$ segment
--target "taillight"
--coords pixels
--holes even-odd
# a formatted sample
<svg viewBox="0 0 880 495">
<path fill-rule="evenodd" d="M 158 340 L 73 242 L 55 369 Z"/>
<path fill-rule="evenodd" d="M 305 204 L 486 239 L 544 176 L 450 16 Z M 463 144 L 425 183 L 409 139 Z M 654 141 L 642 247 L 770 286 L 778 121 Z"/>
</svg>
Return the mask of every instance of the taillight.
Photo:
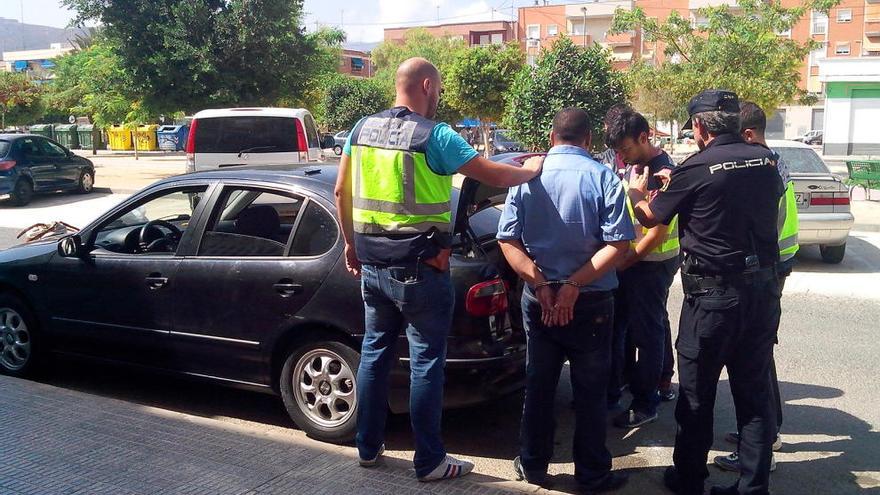
<svg viewBox="0 0 880 495">
<path fill-rule="evenodd" d="M 305 133 L 303 125 L 299 119 L 294 119 L 296 128 L 297 136 L 298 152 L 308 152 L 308 144 Z"/>
<path fill-rule="evenodd" d="M 505 282 L 500 279 L 480 283 L 473 286 L 469 289 L 465 302 L 465 308 L 467 312 L 473 316 L 480 317 L 485 317 L 504 313 L 508 308 L 507 288 Z"/>
<path fill-rule="evenodd" d="M 198 123 L 198 119 L 193 119 L 190 125 L 185 151 L 187 154 L 191 154 L 195 153 L 195 139 Z"/>
<path fill-rule="evenodd" d="M 822 206 L 845 205 L 850 205 L 850 197 L 848 192 L 844 191 L 844 192 L 818 192 L 811 193 L 810 204 L 812 206 Z"/>
<path fill-rule="evenodd" d="M 6 171 L 11 169 L 16 165 L 16 161 L 14 160 L 2 160 L 4 161 L 0 161 L 0 171 Z"/>
</svg>

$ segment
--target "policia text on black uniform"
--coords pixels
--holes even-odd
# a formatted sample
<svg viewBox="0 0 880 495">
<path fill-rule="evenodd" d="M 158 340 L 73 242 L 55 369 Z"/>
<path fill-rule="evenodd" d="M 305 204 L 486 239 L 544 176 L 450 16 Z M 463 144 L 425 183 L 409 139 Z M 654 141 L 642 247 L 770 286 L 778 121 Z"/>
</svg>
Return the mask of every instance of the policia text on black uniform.
<svg viewBox="0 0 880 495">
<path fill-rule="evenodd" d="M 713 438 L 713 411 L 718 380 L 723 366 L 727 366 L 740 434 L 741 477 L 733 487 L 712 489 L 714 494 L 768 494 L 772 443 L 776 435 L 775 412 L 770 399 L 769 368 L 780 317 L 780 291 L 775 266 L 778 259 L 777 232 L 777 210 L 784 188 L 769 149 L 745 143 L 739 135 L 739 106 L 736 94 L 728 91 L 708 90 L 692 98 L 688 108 L 700 152 L 685 160 L 671 175 L 663 190 L 649 205 L 644 199 L 648 170 L 630 191 L 639 221 L 646 226 L 669 222 L 678 213 L 683 256 L 682 281 L 685 294 L 676 346 L 680 379 L 680 397 L 675 411 L 678 428 L 674 453 L 674 468 L 667 469 L 665 483 L 679 494 L 702 494 L 707 473 L 706 460 Z"/>
</svg>

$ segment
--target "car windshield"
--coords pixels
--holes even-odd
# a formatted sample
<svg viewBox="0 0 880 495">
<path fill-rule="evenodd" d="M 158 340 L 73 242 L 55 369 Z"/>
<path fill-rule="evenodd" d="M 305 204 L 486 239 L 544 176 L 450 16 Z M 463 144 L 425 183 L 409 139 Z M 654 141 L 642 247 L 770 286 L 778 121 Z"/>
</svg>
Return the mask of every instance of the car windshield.
<svg viewBox="0 0 880 495">
<path fill-rule="evenodd" d="M 830 172 L 825 164 L 814 150 L 808 148 L 786 147 L 778 147 L 773 150 L 778 153 L 789 169 L 793 173 L 821 174 Z"/>
<path fill-rule="evenodd" d="M 300 149 L 298 139 L 296 119 L 285 117 L 236 116 L 199 119 L 195 133 L 195 152 L 200 153 L 238 153 L 242 151 L 254 153 L 265 153 L 294 152 Z"/>
<path fill-rule="evenodd" d="M 495 140 L 498 141 L 507 142 L 511 142 L 512 140 L 511 138 L 506 135 L 504 131 L 496 131 L 495 136 Z"/>
<path fill-rule="evenodd" d="M 9 150 L 10 146 L 10 142 L 7 140 L 0 140 L 0 157 L 6 156 Z"/>
</svg>

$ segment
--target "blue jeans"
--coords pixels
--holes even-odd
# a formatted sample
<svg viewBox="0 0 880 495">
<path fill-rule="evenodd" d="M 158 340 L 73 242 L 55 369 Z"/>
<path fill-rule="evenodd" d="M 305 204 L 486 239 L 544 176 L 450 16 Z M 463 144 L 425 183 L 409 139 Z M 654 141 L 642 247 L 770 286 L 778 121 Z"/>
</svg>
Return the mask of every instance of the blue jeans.
<svg viewBox="0 0 880 495">
<path fill-rule="evenodd" d="M 414 464 L 417 477 L 426 476 L 445 459 L 446 453 L 441 437 L 441 419 L 447 339 L 451 326 L 454 304 L 454 292 L 449 272 L 441 273 L 424 264 L 414 262 L 387 267 L 364 265 L 362 272 L 362 291 L 365 307 L 365 330 L 357 379 L 358 419 L 356 442 L 360 457 L 364 459 L 374 459 L 383 442 L 388 405 L 389 374 L 397 359 L 395 350 L 400 332 L 405 330 L 409 346 L 410 368 L 410 417 L 415 440 Z"/>
<path fill-rule="evenodd" d="M 573 442 L 573 455 L 576 481 L 589 485 L 600 482 L 611 470 L 611 456 L 606 446 L 606 422 L 607 410 L 605 401 L 610 363 L 610 347 L 614 306 L 610 292 L 581 294 L 574 307 L 574 320 L 565 327 L 546 327 L 541 322 L 541 307 L 529 288 L 523 289 L 522 304 L 524 324 L 527 334 L 526 388 L 521 427 L 521 463 L 527 474 L 544 474 L 553 455 L 555 423 L 553 407 L 560 373 L 565 360 L 569 360 L 576 421 Z"/>
<path fill-rule="evenodd" d="M 643 261 L 618 274 L 619 286 L 617 293 L 618 302 L 615 321 L 612 367 L 615 373 L 611 378 L 609 395 L 613 401 L 616 382 L 620 378 L 617 374 L 625 365 L 627 343 L 637 349 L 637 358 L 633 364 L 629 376 L 630 390 L 634 398 L 629 408 L 652 415 L 656 412 L 660 399 L 656 391 L 664 369 L 664 360 L 668 323 L 667 302 L 669 290 L 679 263 L 678 257 L 659 262 Z"/>
</svg>

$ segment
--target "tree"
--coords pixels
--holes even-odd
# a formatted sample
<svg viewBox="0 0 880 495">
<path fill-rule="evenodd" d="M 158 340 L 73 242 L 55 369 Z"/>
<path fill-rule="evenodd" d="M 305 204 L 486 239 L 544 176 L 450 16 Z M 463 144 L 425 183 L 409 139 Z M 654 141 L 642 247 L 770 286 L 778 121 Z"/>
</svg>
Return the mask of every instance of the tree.
<svg viewBox="0 0 880 495">
<path fill-rule="evenodd" d="M 338 75 L 327 80 L 326 91 L 322 105 L 323 109 L 323 123 L 326 128 L 332 130 L 350 129 L 363 117 L 377 113 L 389 107 L 391 103 L 388 92 L 377 82 L 370 79 L 358 79 L 342 75 Z"/>
<path fill-rule="evenodd" d="M 24 124 L 37 119 L 44 109 L 42 99 L 42 91 L 40 87 L 29 80 L 25 74 L 0 72 L 0 129 L 5 129 L 8 120 L 10 124 Z"/>
<path fill-rule="evenodd" d="M 592 118 L 594 134 L 600 133 L 602 120 L 609 107 L 616 103 L 624 102 L 627 98 L 627 90 L 623 73 L 613 70 L 609 52 L 598 45 L 586 48 L 578 47 L 568 38 L 563 36 L 548 49 L 543 49 L 534 67 L 525 66 L 518 74 L 506 97 L 506 110 L 503 122 L 514 138 L 530 149 L 537 150 L 547 149 L 553 116 L 562 108 L 574 106 L 583 109 Z"/>
<path fill-rule="evenodd" d="M 314 64 L 322 43 L 328 39 L 325 32 L 307 35 L 301 25 L 302 2 L 287 0 L 167 0 L 160 2 L 149 0 L 62 0 L 63 5 L 77 12 L 76 22 L 80 24 L 88 20 L 100 22 L 104 36 L 115 45 L 121 67 L 131 78 L 133 99 L 141 102 L 141 106 L 153 112 L 169 113 L 179 110 L 194 111 L 208 106 L 229 105 L 269 105 L 283 99 L 295 101 L 307 93 L 315 75 L 325 69 Z"/>
<path fill-rule="evenodd" d="M 465 116 L 478 118 L 481 123 L 481 131 L 486 157 L 490 156 L 489 129 L 491 123 L 501 121 L 505 108 L 504 96 L 510 87 L 516 75 L 524 66 L 524 55 L 517 43 L 511 43 L 503 46 L 497 45 L 467 49 L 459 53 L 452 63 L 446 75 L 445 93 L 451 106 Z"/>
<path fill-rule="evenodd" d="M 674 77 L 670 72 L 667 66 L 656 67 L 639 62 L 631 66 L 627 74 L 631 96 L 631 105 L 653 122 L 653 127 L 656 131 L 658 121 L 672 123 L 681 122 L 687 119 L 686 106 L 668 89 L 674 82 L 670 80 Z M 675 129 L 671 129 L 675 135 Z"/>
<path fill-rule="evenodd" d="M 393 97 L 394 93 L 394 81 L 397 68 L 404 60 L 414 57 L 422 57 L 432 62 L 438 69 L 444 79 L 448 76 L 449 69 L 460 52 L 467 50 L 467 46 L 463 40 L 449 36 L 435 37 L 423 29 L 414 29 L 407 32 L 402 43 L 391 41 L 384 42 L 375 48 L 371 55 L 377 69 L 374 79 Z M 446 98 L 441 98 L 436 117 L 437 121 L 454 122 L 459 121 L 462 117 L 460 112 L 451 107 Z"/>
<path fill-rule="evenodd" d="M 841 0 L 811 0 L 797 7 L 784 8 L 778 0 L 739 0 L 737 10 L 725 5 L 700 9 L 697 14 L 707 19 L 707 24 L 695 26 L 674 11 L 664 22 L 648 17 L 639 7 L 630 11 L 618 10 L 612 24 L 612 33 L 642 28 L 647 42 L 656 42 L 662 47 L 668 61 L 653 72 L 662 82 L 654 85 L 662 88 L 676 100 L 679 107 L 685 106 L 690 97 L 705 89 L 720 88 L 732 90 L 741 98 L 753 101 L 770 113 L 781 105 L 793 103 L 811 104 L 816 98 L 798 87 L 803 59 L 819 44 L 812 40 L 802 42 L 776 34 L 789 30 L 812 10 L 826 11 Z"/>
</svg>

